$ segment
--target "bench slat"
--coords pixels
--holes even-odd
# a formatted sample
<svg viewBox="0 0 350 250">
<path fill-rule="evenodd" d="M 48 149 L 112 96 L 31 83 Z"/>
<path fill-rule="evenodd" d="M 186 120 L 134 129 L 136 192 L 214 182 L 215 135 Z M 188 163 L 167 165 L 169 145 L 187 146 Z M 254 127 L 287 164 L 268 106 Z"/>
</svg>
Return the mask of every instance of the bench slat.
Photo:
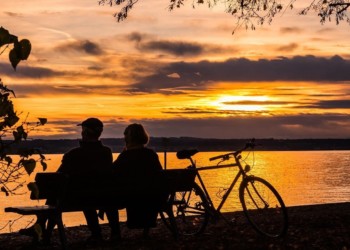
<svg viewBox="0 0 350 250">
<path fill-rule="evenodd" d="M 6 207 L 4 211 L 6 212 L 10 212 L 17 213 L 23 215 L 35 215 L 45 213 L 50 213 L 56 210 L 56 207 L 54 206 L 46 205 L 43 205 L 39 206 L 22 206 L 10 207 Z"/>
</svg>

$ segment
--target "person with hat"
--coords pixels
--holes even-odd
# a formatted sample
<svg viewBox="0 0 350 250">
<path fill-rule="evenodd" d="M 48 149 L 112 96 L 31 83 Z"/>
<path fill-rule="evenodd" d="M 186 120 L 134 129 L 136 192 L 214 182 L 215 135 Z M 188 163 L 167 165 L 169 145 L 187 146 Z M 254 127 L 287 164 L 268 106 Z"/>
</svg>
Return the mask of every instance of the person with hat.
<svg viewBox="0 0 350 250">
<path fill-rule="evenodd" d="M 63 156 L 61 165 L 57 171 L 70 175 L 85 175 L 89 176 L 104 172 L 111 171 L 113 158 L 111 149 L 103 145 L 99 139 L 103 130 L 103 123 L 97 118 L 89 118 L 77 125 L 82 127 L 81 134 L 82 138 L 80 142 L 80 146 L 69 151 Z M 88 209 L 83 211 L 88 226 L 91 232 L 91 235 L 88 241 L 97 241 L 102 240 L 101 229 L 99 225 L 97 210 Z M 118 214 L 114 214 L 106 210 L 106 214 L 112 231 L 112 237 L 119 238 L 120 233 Z"/>
<path fill-rule="evenodd" d="M 58 172 L 66 174 L 69 176 L 86 176 L 90 178 L 100 173 L 112 171 L 112 164 L 113 158 L 111 149 L 108 147 L 103 145 L 99 139 L 103 130 L 103 123 L 97 118 L 88 118 L 76 126 L 81 126 L 81 134 L 82 138 L 79 142 L 79 147 L 77 147 L 64 154 L 60 166 L 57 171 Z M 87 209 L 83 211 L 88 227 L 91 231 L 91 235 L 87 240 L 92 243 L 98 242 L 103 240 L 99 223 L 97 211 L 92 209 Z M 111 228 L 111 237 L 116 238 L 120 238 L 120 233 L 118 213 L 114 211 L 105 211 Z M 44 238 L 45 243 L 49 243 L 50 238 L 55 222 L 52 218 L 38 218 L 37 224 L 39 224 L 42 229 L 46 228 Z M 28 235 L 31 234 L 30 228 L 22 230 L 22 234 Z M 45 226 L 46 220 L 48 224 L 47 229 Z M 51 203 L 47 200 L 47 204 Z"/>
<path fill-rule="evenodd" d="M 103 130 L 103 123 L 97 118 L 89 118 L 77 125 L 82 127 L 81 134 L 82 138 L 80 142 L 80 146 L 69 151 L 63 156 L 61 165 L 57 171 L 70 175 L 85 175 L 89 176 L 104 172 L 111 171 L 113 158 L 111 149 L 103 145 L 99 139 Z M 102 240 L 101 229 L 99 225 L 97 210 L 88 209 L 83 211 L 88 226 L 91 232 L 91 235 L 88 241 L 97 241 Z M 120 237 L 120 232 L 118 214 L 111 211 L 105 211 L 112 231 L 111 237 L 118 238 Z"/>
</svg>

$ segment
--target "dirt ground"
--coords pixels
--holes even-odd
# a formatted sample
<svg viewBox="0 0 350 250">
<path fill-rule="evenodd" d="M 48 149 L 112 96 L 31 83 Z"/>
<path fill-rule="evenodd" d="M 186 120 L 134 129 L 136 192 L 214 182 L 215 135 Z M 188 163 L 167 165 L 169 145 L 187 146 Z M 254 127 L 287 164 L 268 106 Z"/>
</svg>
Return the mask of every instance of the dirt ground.
<svg viewBox="0 0 350 250">
<path fill-rule="evenodd" d="M 107 240 L 96 246 L 88 245 L 85 240 L 89 236 L 89 232 L 86 226 L 82 226 L 66 228 L 66 235 L 68 239 L 68 245 L 69 249 L 119 249 L 124 250 L 185 249 L 278 249 L 287 249 L 350 250 L 350 202 L 345 203 L 314 205 L 292 207 L 288 207 L 289 221 L 289 228 L 287 234 L 283 238 L 271 239 L 261 236 L 251 227 L 243 216 L 241 212 L 224 214 L 229 218 L 232 216 L 239 218 L 237 223 L 230 227 L 222 220 L 215 223 L 209 223 L 204 233 L 195 237 L 183 236 L 176 240 L 160 220 L 157 226 L 151 230 L 149 239 L 143 239 L 141 230 L 129 229 L 122 223 L 122 241 L 118 243 L 112 243 Z M 18 233 L 0 234 L 0 249 L 44 249 L 62 249 L 56 232 L 54 232 L 51 246 L 34 245 L 29 237 L 19 235 Z M 109 228 L 106 224 L 102 225 L 104 235 L 107 239 L 109 232 Z"/>
</svg>

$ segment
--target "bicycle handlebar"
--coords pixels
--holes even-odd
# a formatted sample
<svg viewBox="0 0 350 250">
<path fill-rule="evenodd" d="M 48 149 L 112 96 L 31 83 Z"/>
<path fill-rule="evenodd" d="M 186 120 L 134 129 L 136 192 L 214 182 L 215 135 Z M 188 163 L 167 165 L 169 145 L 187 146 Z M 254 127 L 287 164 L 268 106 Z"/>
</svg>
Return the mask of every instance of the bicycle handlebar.
<svg viewBox="0 0 350 250">
<path fill-rule="evenodd" d="M 250 142 L 246 143 L 246 145 L 241 149 L 234 152 L 232 152 L 225 154 L 216 156 L 209 158 L 209 161 L 213 161 L 218 159 L 227 160 L 229 159 L 230 155 L 237 155 L 241 153 L 243 151 L 249 148 L 254 148 L 256 146 L 254 137 Z"/>
<path fill-rule="evenodd" d="M 223 160 L 227 160 L 228 159 L 230 155 L 234 154 L 234 152 L 230 152 L 232 153 L 229 153 L 221 155 L 216 156 L 209 158 L 209 161 L 212 161 L 222 158 Z"/>
</svg>

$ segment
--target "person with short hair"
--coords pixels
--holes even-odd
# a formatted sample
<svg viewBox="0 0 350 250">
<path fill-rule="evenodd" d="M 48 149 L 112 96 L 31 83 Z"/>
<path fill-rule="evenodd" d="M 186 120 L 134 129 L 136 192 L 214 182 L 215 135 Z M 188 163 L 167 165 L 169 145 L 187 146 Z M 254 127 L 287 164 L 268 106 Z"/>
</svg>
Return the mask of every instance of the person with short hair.
<svg viewBox="0 0 350 250">
<path fill-rule="evenodd" d="M 162 169 L 157 153 L 153 150 L 147 147 L 149 140 L 149 135 L 141 124 L 134 123 L 127 126 L 124 132 L 125 148 L 124 150 L 113 163 L 113 167 L 122 180 L 129 182 L 127 183 L 137 189 L 143 189 L 151 186 L 159 175 Z M 150 195 L 146 197 L 134 196 L 136 197 L 128 197 L 126 204 L 127 218 L 127 226 L 130 228 L 144 228 L 144 236 L 147 237 L 148 235 L 149 228 L 155 227 L 158 211 L 157 209 L 159 197 L 150 193 Z"/>
</svg>

